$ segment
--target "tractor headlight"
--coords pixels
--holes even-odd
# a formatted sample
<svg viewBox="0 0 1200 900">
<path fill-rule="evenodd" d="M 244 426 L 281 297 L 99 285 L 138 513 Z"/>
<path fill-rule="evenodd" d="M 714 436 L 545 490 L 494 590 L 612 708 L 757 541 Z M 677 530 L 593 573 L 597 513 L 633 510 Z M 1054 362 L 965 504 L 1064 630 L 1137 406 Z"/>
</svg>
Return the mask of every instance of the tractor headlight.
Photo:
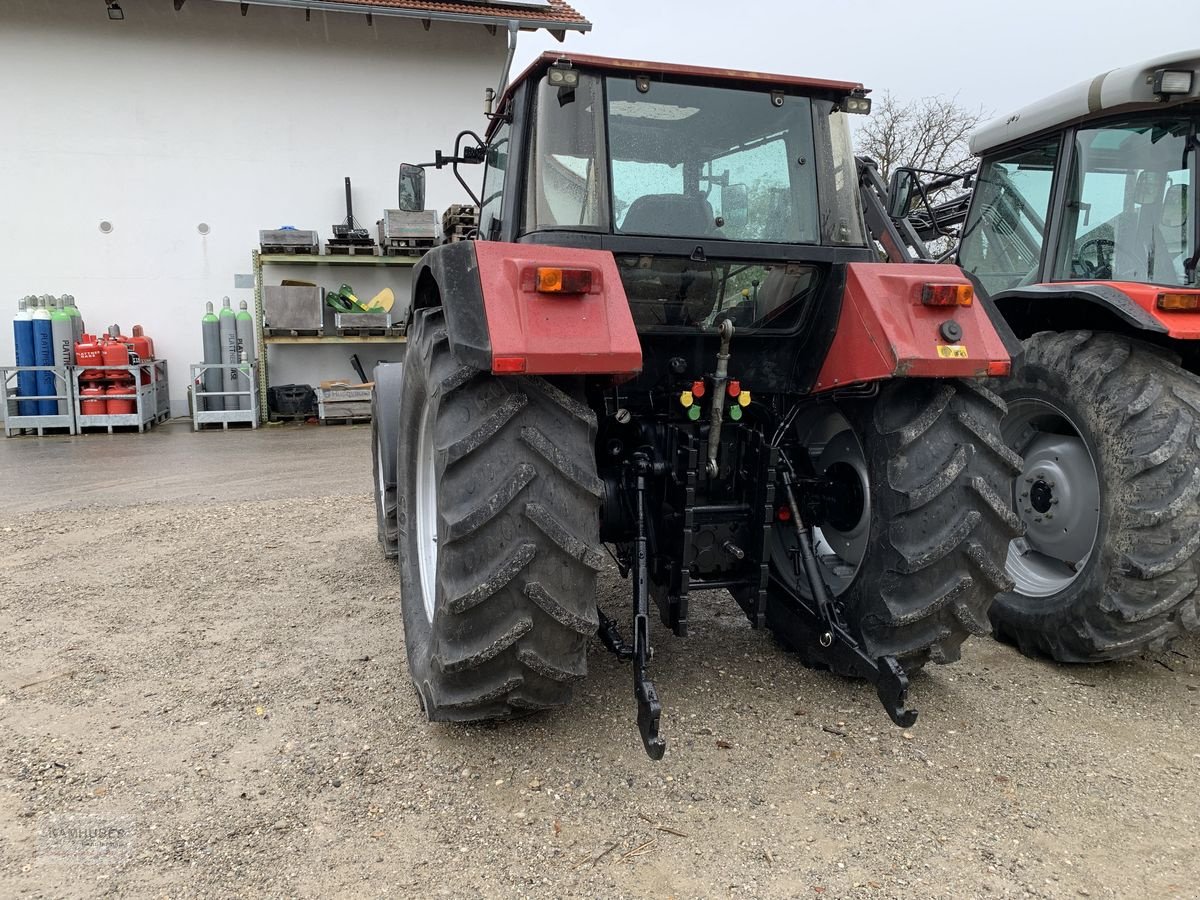
<svg viewBox="0 0 1200 900">
<path fill-rule="evenodd" d="M 1160 69 L 1155 72 L 1153 78 L 1153 92 L 1157 95 L 1168 95 L 1187 94 L 1191 92 L 1194 79 L 1194 72 L 1185 70 L 1174 70 Z"/>
</svg>

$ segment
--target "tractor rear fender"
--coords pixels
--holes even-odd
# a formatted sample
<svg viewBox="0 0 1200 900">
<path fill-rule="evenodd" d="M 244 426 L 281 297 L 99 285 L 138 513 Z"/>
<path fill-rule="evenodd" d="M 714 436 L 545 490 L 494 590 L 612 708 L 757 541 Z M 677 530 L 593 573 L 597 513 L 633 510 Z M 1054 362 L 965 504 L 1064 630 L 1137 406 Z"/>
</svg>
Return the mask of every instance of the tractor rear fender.
<svg viewBox="0 0 1200 900">
<path fill-rule="evenodd" d="M 487 241 L 464 241 L 438 246 L 424 256 L 414 272 L 414 309 L 439 304 L 444 308 L 451 351 L 459 362 L 498 374 L 574 375 L 592 374 L 633 375 L 642 369 L 641 346 L 615 262 L 611 252 Z M 541 267 L 588 272 L 590 287 L 574 294 L 539 292 L 538 271 Z"/>
<path fill-rule="evenodd" d="M 836 334 L 814 388 L 814 392 L 837 390 L 851 384 L 877 381 L 896 377 L 961 378 L 1009 374 L 1012 361 L 1001 336 L 977 296 L 970 305 L 928 306 L 923 299 L 927 285 L 970 285 L 958 266 L 942 265 L 875 263 L 852 263 L 847 266 L 846 286 Z"/>
<path fill-rule="evenodd" d="M 1200 312 L 1160 310 L 1157 305 L 1159 295 L 1165 293 L 1196 294 L 1195 288 L 1170 288 L 1158 285 L 1120 282 L 1062 282 L 1021 287 L 997 293 L 992 300 L 1022 338 L 1042 330 L 1116 330 L 1134 337 L 1140 335 L 1145 339 L 1161 337 L 1183 340 L 1200 340 Z"/>
</svg>

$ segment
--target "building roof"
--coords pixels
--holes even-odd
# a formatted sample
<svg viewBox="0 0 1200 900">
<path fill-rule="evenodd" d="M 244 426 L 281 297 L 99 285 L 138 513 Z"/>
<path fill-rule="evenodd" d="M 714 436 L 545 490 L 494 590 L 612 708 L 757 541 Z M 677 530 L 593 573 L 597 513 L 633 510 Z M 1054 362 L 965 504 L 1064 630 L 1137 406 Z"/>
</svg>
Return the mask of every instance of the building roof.
<svg viewBox="0 0 1200 900">
<path fill-rule="evenodd" d="M 247 2 L 251 5 L 259 5 L 366 14 L 493 25 L 516 21 L 523 30 L 547 29 L 561 38 L 564 31 L 590 31 L 592 24 L 564 0 L 457 0 L 450 2 L 435 0 L 225 0 L 225 2 Z"/>
<path fill-rule="evenodd" d="M 1088 120 L 1141 109 L 1161 109 L 1166 106 L 1200 99 L 1200 49 L 1182 51 L 1106 72 L 1028 105 L 1011 114 L 989 121 L 971 136 L 970 149 L 973 154 L 981 155 L 1001 146 Z M 1172 96 L 1165 100 L 1153 92 L 1154 73 L 1160 69 L 1193 71 L 1192 90 L 1188 95 Z"/>
</svg>

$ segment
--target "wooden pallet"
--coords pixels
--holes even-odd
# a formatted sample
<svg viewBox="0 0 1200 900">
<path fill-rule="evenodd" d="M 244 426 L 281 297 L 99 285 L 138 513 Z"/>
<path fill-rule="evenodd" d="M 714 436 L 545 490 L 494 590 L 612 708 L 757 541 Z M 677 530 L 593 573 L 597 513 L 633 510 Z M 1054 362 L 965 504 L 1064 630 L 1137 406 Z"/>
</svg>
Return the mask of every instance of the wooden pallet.
<svg viewBox="0 0 1200 900">
<path fill-rule="evenodd" d="M 286 245 L 272 245 L 266 244 L 261 246 L 260 253 L 263 255 L 319 255 L 320 250 L 319 245 L 306 246 Z"/>
<path fill-rule="evenodd" d="M 335 328 L 337 336 L 342 337 L 354 337 L 385 336 L 389 335 L 393 330 L 386 327 L 359 327 L 357 328 Z"/>
<path fill-rule="evenodd" d="M 324 329 L 286 329 L 265 327 L 262 332 L 264 337 L 314 337 L 323 335 Z"/>
<path fill-rule="evenodd" d="M 461 225 L 445 231 L 445 237 L 451 242 L 464 239 L 475 236 L 478 231 L 478 225 Z"/>
<path fill-rule="evenodd" d="M 327 417 L 319 420 L 322 426 L 333 424 L 345 424 L 349 425 L 360 424 L 368 424 L 373 420 L 369 414 L 366 415 Z"/>
<path fill-rule="evenodd" d="M 379 247 L 375 245 L 355 244 L 339 244 L 331 240 L 326 242 L 326 255 L 369 256 L 380 256 Z"/>
</svg>

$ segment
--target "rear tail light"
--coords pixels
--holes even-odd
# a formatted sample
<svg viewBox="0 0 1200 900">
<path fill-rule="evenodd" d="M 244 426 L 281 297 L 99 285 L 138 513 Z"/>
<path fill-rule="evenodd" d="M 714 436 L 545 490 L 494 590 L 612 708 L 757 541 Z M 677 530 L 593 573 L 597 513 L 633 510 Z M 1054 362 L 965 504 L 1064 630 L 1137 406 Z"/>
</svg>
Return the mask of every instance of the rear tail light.
<svg viewBox="0 0 1200 900">
<path fill-rule="evenodd" d="M 497 356 L 493 358 L 492 367 L 493 374 L 511 374 L 524 372 L 526 369 L 527 362 L 525 357 L 515 356 Z"/>
<path fill-rule="evenodd" d="M 923 286 L 922 297 L 922 304 L 929 306 L 947 307 L 952 306 L 971 306 L 973 302 L 973 287 L 968 284 L 927 284 Z"/>
<path fill-rule="evenodd" d="M 1165 292 L 1158 295 L 1156 305 L 1158 309 L 1169 311 L 1195 311 L 1200 310 L 1200 292 Z"/>
<path fill-rule="evenodd" d="M 987 368 L 987 372 L 989 376 L 998 377 L 1005 377 L 1011 374 L 1011 360 L 995 360 L 989 362 Z"/>
<path fill-rule="evenodd" d="M 537 272 L 537 292 L 545 293 L 580 294 L 589 292 L 592 287 L 592 271 L 585 269 L 577 269 L 550 267 L 538 267 Z"/>
</svg>

